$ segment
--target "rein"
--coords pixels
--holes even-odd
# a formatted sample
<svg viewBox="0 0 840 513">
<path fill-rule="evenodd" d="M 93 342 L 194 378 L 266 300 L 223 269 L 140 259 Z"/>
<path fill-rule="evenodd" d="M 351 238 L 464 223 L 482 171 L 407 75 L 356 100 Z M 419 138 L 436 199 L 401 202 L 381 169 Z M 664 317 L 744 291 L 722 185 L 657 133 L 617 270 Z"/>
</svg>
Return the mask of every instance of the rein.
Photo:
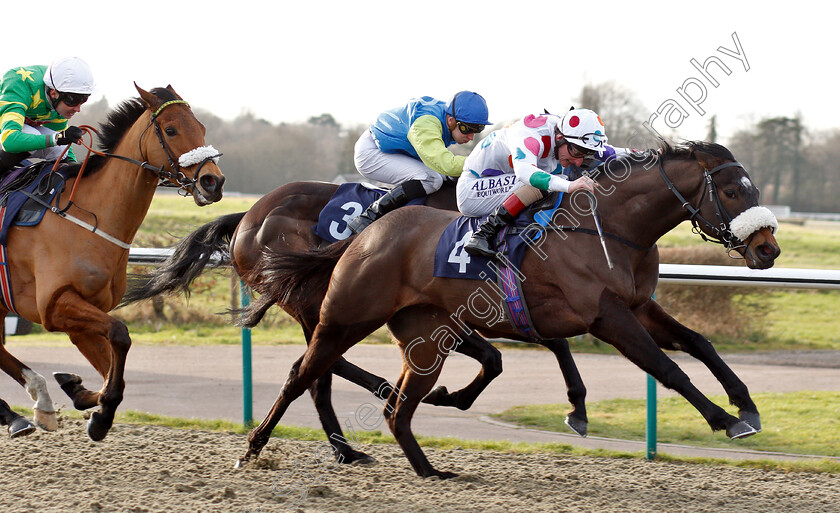
<svg viewBox="0 0 840 513">
<path fill-rule="evenodd" d="M 730 162 L 722 164 L 710 170 L 703 168 L 705 183 L 703 192 L 700 196 L 700 202 L 708 189 L 709 199 L 715 207 L 715 214 L 718 221 L 718 226 L 712 223 L 700 214 L 699 205 L 696 209 L 677 189 L 675 185 L 666 174 L 661 157 L 659 163 L 660 174 L 669 190 L 673 193 L 690 215 L 689 219 L 692 224 L 692 232 L 696 233 L 705 241 L 724 245 L 728 253 L 737 248 L 744 247 L 745 243 L 740 241 L 731 231 L 730 224 L 733 219 L 722 205 L 717 193 L 717 188 L 713 180 L 713 175 L 723 169 L 730 167 L 736 167 L 744 169 L 743 165 L 737 162 Z M 703 224 L 716 235 L 708 236 L 701 230 L 699 222 Z"/>
<path fill-rule="evenodd" d="M 165 107 L 175 104 L 184 104 L 189 107 L 188 101 L 180 100 L 172 100 L 164 103 L 152 114 L 150 123 L 140 136 L 138 143 L 141 157 L 143 153 L 142 144 L 143 135 L 150 127 L 154 126 L 158 140 L 167 155 L 167 159 L 173 171 L 165 171 L 165 163 L 159 167 L 153 166 L 146 161 L 140 161 L 124 156 L 100 151 L 93 149 L 93 138 L 92 133 L 99 133 L 94 127 L 87 125 L 79 126 L 90 138 L 90 145 L 82 139 L 81 145 L 88 150 L 77 176 L 66 206 L 61 208 L 51 206 L 31 195 L 26 195 L 54 213 L 82 227 L 124 249 L 130 249 L 131 244 L 122 241 L 100 230 L 95 226 L 67 213 L 73 202 L 77 186 L 81 179 L 92 154 L 109 158 L 113 158 L 129 162 L 153 173 L 159 180 L 158 186 L 179 187 L 179 192 L 188 195 L 195 186 L 197 179 L 188 177 L 181 171 L 181 167 L 188 167 L 199 163 L 195 176 L 199 175 L 201 169 L 209 160 L 217 163 L 222 154 L 210 146 L 206 146 L 194 149 L 180 156 L 177 163 L 173 159 L 173 152 L 166 142 L 156 118 Z M 70 148 L 69 143 L 58 160 L 54 164 L 52 172 L 56 172 L 60 163 L 65 157 Z"/>
<path fill-rule="evenodd" d="M 656 245 L 646 246 L 648 247 L 642 246 L 616 234 L 608 232 L 603 232 L 599 233 L 599 231 L 587 228 L 576 226 L 559 226 L 556 228 L 562 231 L 579 232 L 585 234 L 597 236 L 602 235 L 605 237 L 610 238 L 635 250 L 642 251 L 648 251 L 654 248 Z"/>
</svg>

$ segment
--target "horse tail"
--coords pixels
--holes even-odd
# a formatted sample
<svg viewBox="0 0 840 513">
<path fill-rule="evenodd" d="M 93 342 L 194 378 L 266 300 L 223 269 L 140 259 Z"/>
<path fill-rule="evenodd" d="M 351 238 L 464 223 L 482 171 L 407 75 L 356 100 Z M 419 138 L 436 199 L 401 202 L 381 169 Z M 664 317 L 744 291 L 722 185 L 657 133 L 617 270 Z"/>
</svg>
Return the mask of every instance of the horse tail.
<svg viewBox="0 0 840 513">
<path fill-rule="evenodd" d="M 247 282 L 257 284 L 253 287 L 261 295 L 243 309 L 237 311 L 240 315 L 237 325 L 245 327 L 252 327 L 258 324 L 270 307 L 276 304 L 290 311 L 293 317 L 301 321 L 313 307 L 319 307 L 327 291 L 332 273 L 338 261 L 354 238 L 352 237 L 323 247 L 300 251 L 285 250 L 281 253 L 265 248 L 259 262 L 248 275 Z"/>
<path fill-rule="evenodd" d="M 223 216 L 202 226 L 181 240 L 175 247 L 172 255 L 150 273 L 134 275 L 130 278 L 127 291 L 118 307 L 125 306 L 164 293 L 182 292 L 189 298 L 191 284 L 204 270 L 209 264 L 213 266 L 226 265 L 230 260 L 229 245 L 234 232 L 246 213 L 242 212 Z"/>
</svg>

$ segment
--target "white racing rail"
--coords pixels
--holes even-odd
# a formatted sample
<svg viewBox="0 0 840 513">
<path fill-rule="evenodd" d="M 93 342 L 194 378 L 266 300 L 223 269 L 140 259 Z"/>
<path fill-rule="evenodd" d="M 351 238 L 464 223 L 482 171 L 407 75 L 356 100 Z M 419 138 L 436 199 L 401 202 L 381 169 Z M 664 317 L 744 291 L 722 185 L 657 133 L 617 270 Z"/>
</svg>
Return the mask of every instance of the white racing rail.
<svg viewBox="0 0 840 513">
<path fill-rule="evenodd" d="M 743 286 L 797 288 L 840 289 L 840 270 L 827 270 L 784 268 L 773 268 L 765 270 L 754 270 L 741 266 L 696 265 L 676 264 L 659 264 L 659 283 L 723 286 Z M 173 249 L 147 248 L 130 248 L 129 264 L 140 265 L 154 265 L 163 261 L 173 253 Z M 214 256 L 214 264 L 219 265 L 224 264 L 220 256 Z"/>
</svg>

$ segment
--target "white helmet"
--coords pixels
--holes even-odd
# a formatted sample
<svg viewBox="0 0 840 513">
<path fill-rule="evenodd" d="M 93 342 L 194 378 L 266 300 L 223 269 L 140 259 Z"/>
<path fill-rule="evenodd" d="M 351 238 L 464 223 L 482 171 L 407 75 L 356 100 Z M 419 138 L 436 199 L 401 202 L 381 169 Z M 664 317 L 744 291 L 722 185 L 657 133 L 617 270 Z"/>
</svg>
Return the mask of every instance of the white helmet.
<svg viewBox="0 0 840 513">
<path fill-rule="evenodd" d="M 564 115 L 558 127 L 560 134 L 572 144 L 594 151 L 601 151 L 607 141 L 605 126 L 599 115 L 593 111 L 588 109 L 572 109 Z"/>
<path fill-rule="evenodd" d="M 44 81 L 46 86 L 59 92 L 89 95 L 93 93 L 94 83 L 93 75 L 90 68 L 86 62 L 77 57 L 66 57 L 57 60 L 52 63 L 45 72 Z"/>
</svg>

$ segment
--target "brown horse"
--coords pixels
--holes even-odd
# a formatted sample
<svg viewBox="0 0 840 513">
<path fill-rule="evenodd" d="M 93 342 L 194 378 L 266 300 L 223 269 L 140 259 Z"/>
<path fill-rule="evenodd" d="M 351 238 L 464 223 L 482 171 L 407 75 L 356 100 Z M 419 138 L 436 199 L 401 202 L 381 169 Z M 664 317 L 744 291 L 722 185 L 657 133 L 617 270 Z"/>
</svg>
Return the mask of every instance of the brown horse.
<svg viewBox="0 0 840 513">
<path fill-rule="evenodd" d="M 617 348 L 628 359 L 694 405 L 714 430 L 724 430 L 732 439 L 751 435 L 760 430 L 759 414 L 745 384 L 729 369 L 706 338 L 675 321 L 652 298 L 658 279 L 657 240 L 684 220 L 691 219 L 704 238 L 715 240 L 744 257 L 749 268 L 771 268 L 780 251 L 773 235 L 775 217 L 758 204 L 759 191 L 729 151 L 720 145 L 695 142 L 677 148 L 664 145 L 660 152 L 643 153 L 597 168 L 601 193 L 596 206 L 604 233 L 603 246 L 596 235 L 600 230 L 580 194 L 565 197 L 549 233 L 527 251 L 521 265 L 525 295 L 538 332 L 555 339 L 589 333 Z M 350 347 L 387 321 L 406 352 L 410 352 L 385 411 L 391 430 L 418 475 L 450 477 L 454 474 L 433 469 L 412 435 L 410 422 L 417 405 L 433 386 L 440 370 L 420 372 L 446 356 L 437 343 L 416 343 L 428 330 L 411 322 L 420 313 L 435 318 L 441 331 L 454 339 L 461 324 L 478 327 L 483 334 L 512 335 L 512 327 L 499 322 L 500 300 L 485 292 L 483 304 L 475 299 L 484 282 L 432 276 L 436 242 L 457 214 L 420 207 L 406 207 L 383 217 L 352 241 L 342 241 L 322 250 L 296 254 L 287 253 L 264 259 L 264 268 L 256 270 L 269 277 L 261 295 L 243 319 L 254 322 L 264 304 L 296 297 L 286 278 L 317 284 L 331 275 L 318 322 L 305 353 L 294 365 L 273 408 L 249 436 L 249 448 L 240 463 L 258 456 L 288 405 Z M 703 362 L 722 384 L 742 418 L 736 418 L 706 398 L 662 349 L 682 350 Z M 607 266 L 606 249 L 615 265 Z"/>
<path fill-rule="evenodd" d="M 227 257 L 235 271 L 250 286 L 259 292 L 264 276 L 252 272 L 260 263 L 265 254 L 277 254 L 319 248 L 327 245 L 312 229 L 321 212 L 338 188 L 335 184 L 320 182 L 294 182 L 282 186 L 263 196 L 247 212 L 223 216 L 195 230 L 180 241 L 169 258 L 150 273 L 131 281 L 121 304 L 125 305 L 166 293 L 189 292 L 190 284 L 213 262 L 216 255 Z M 331 371 L 320 378 L 310 389 L 321 422 L 338 460 L 345 463 L 368 461 L 369 457 L 347 445 L 330 400 L 332 373 L 359 385 L 385 400 L 392 388 L 385 379 L 367 372 L 340 357 L 331 367 Z M 426 397 L 423 402 L 466 410 L 493 379 L 501 373 L 501 353 L 475 332 L 462 334 L 462 342 L 452 349 L 480 361 L 482 369 L 473 381 L 461 390 L 450 392 L 444 387 L 440 387 Z M 567 418 L 568 425 L 579 434 L 586 435 L 585 388 L 570 353 L 568 342 L 564 339 L 539 341 L 554 352 L 566 380 L 569 399 L 574 408 Z M 294 306 L 281 305 L 300 323 L 307 343 L 316 324 L 325 288 L 314 287 L 310 284 L 301 284 Z M 446 182 L 441 190 L 429 196 L 426 204 L 432 208 L 455 211 L 454 182 Z M 419 314 L 415 322 L 433 330 L 438 324 Z"/>
<path fill-rule="evenodd" d="M 58 373 L 54 375 L 64 391 L 68 393 L 77 409 L 102 408 L 90 417 L 87 428 L 89 436 L 95 440 L 103 439 L 111 427 L 116 409 L 123 397 L 125 360 L 131 343 L 126 325 L 107 314 L 121 299 L 126 287 L 126 270 L 130 245 L 148 210 L 159 183 L 169 183 L 192 196 L 197 205 L 202 206 L 221 200 L 224 177 L 216 163 L 219 154 L 204 141 L 205 128 L 196 118 L 189 106 L 171 87 L 153 89 L 150 93 L 137 86 L 140 97 L 125 101 L 110 113 L 102 128 L 101 145 L 104 151 L 90 158 L 81 176 L 67 180 L 67 189 L 72 194 L 55 200 L 56 206 L 65 210 L 63 215 L 46 214 L 41 223 L 31 227 L 12 227 L 8 236 L 7 253 L 15 308 L 19 315 L 52 331 L 64 332 L 104 379 L 102 390 L 95 392 L 85 389 L 77 375 Z M 43 377 L 16 359 L 0 343 L 0 367 L 26 389 L 35 401 L 35 420 L 47 429 L 56 429 L 55 410 Z M 68 223 L 70 218 L 90 227 Z M 0 308 L 0 315 L 6 315 L 8 308 Z"/>
</svg>

